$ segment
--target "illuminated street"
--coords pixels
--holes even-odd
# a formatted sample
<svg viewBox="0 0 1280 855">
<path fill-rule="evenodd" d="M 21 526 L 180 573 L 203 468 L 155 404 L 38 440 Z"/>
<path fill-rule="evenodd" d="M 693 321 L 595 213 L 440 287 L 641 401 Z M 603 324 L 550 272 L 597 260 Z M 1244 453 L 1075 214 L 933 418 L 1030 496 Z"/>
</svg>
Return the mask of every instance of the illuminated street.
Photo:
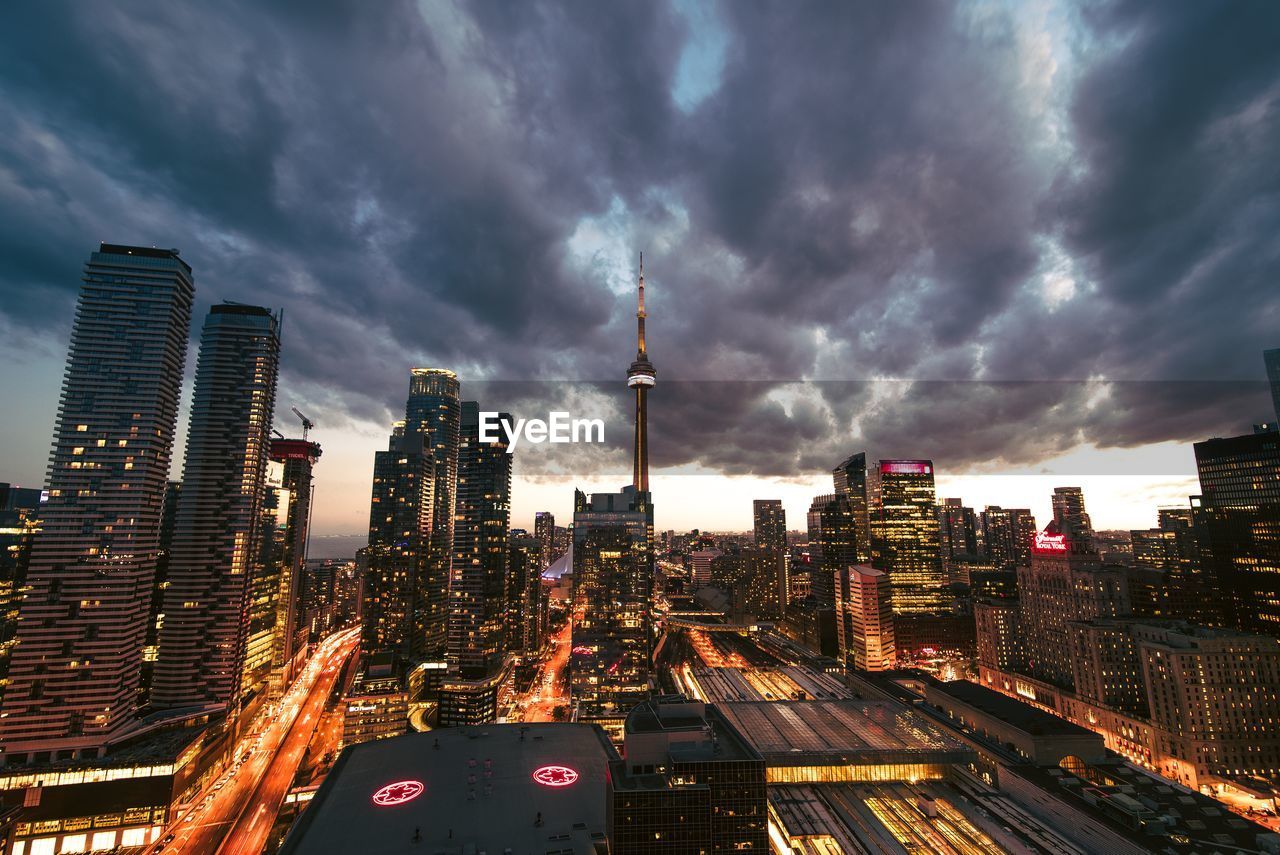
<svg viewBox="0 0 1280 855">
<path fill-rule="evenodd" d="M 545 722 L 554 721 L 553 711 L 558 706 L 568 706 L 570 701 L 567 690 L 567 670 L 571 647 L 572 622 L 570 619 L 552 639 L 552 652 L 549 660 L 545 662 L 542 670 L 534 682 L 532 691 L 527 699 L 523 720 L 531 722 Z"/>
<path fill-rule="evenodd" d="M 242 765 L 231 767 L 191 809 L 179 815 L 152 851 L 192 853 L 260 853 L 279 807 L 301 762 L 303 753 L 320 719 L 321 711 L 347 657 L 355 650 L 359 637 L 358 630 L 349 630 L 330 637 L 320 645 L 313 658 L 281 702 L 278 712 L 262 716 L 262 730 L 245 736 L 235 750 L 236 758 L 252 752 Z M 166 844 L 162 841 L 172 833 L 175 839 Z"/>
</svg>

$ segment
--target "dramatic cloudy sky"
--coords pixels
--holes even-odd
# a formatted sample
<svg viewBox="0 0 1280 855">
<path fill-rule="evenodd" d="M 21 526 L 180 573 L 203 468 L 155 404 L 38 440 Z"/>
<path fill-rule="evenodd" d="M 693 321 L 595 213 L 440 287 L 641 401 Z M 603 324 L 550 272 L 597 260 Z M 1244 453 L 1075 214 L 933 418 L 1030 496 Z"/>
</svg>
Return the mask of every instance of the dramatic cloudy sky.
<svg viewBox="0 0 1280 855">
<path fill-rule="evenodd" d="M 199 299 L 193 337 L 210 302 L 231 298 L 285 309 L 283 372 L 277 425 L 292 432 L 291 405 L 313 416 L 323 446 L 316 525 L 320 534 L 360 533 L 367 519 L 371 459 L 403 405 L 411 365 L 447 366 L 461 374 L 465 396 L 530 417 L 556 407 L 606 419 L 607 448 L 533 448 L 518 457 L 514 522 L 527 525 L 540 507 L 567 518 L 573 485 L 613 489 L 628 480 L 624 369 L 633 356 L 635 256 L 644 250 L 650 302 L 650 351 L 659 373 L 650 426 L 660 527 L 747 528 L 751 497 L 784 496 L 795 528 L 832 465 L 851 451 L 935 459 L 942 494 L 1045 511 L 1053 484 L 1082 484 L 1097 524 L 1140 527 L 1196 489 L 1190 440 L 1239 433 L 1272 414 L 1259 351 L 1280 345 L 1280 3 L 1260 2 L 676 3 L 34 3 L 9 12 L 0 48 L 0 480 L 41 480 L 81 264 L 99 240 L 179 248 L 196 272 Z"/>
</svg>

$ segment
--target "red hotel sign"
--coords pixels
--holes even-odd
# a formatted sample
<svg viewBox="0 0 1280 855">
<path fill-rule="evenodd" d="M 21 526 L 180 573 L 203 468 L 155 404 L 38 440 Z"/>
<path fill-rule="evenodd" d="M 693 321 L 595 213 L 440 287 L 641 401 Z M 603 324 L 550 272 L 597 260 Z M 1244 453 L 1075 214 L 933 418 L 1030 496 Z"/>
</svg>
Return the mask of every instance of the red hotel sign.
<svg viewBox="0 0 1280 855">
<path fill-rule="evenodd" d="M 1059 534 L 1055 535 L 1042 531 L 1036 533 L 1033 550 L 1038 553 L 1066 553 L 1068 548 L 1066 543 L 1065 535 Z"/>
</svg>

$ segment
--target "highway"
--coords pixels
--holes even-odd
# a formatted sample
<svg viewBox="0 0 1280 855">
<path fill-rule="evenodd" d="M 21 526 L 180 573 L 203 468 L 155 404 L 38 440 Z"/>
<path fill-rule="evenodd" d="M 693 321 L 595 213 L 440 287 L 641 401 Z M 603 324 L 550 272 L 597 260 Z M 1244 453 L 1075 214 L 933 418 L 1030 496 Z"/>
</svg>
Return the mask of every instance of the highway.
<svg viewBox="0 0 1280 855">
<path fill-rule="evenodd" d="M 321 711 L 345 660 L 357 647 L 360 634 L 355 629 L 336 634 L 320 644 L 306 668 L 280 702 L 278 711 L 264 711 L 252 731 L 240 740 L 233 755 L 237 761 L 214 783 L 204 797 L 176 819 L 150 852 L 187 853 L 194 855 L 261 853 L 274 819 L 302 759 L 302 754 L 320 719 Z M 247 752 L 252 752 L 242 764 L 238 760 Z"/>
</svg>

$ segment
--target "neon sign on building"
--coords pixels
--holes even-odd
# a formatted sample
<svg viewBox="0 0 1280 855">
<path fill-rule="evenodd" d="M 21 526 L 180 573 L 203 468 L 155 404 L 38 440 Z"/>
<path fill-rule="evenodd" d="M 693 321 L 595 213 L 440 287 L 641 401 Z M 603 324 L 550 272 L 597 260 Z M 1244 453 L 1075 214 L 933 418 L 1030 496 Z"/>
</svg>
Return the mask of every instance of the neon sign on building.
<svg viewBox="0 0 1280 855">
<path fill-rule="evenodd" d="M 1033 551 L 1040 553 L 1063 553 L 1068 551 L 1064 534 L 1052 534 L 1042 531 L 1036 532 L 1033 548 Z"/>
<path fill-rule="evenodd" d="M 879 470 L 881 474 L 916 474 L 925 475 L 932 474 L 932 463 L 927 460 L 881 460 Z"/>
<path fill-rule="evenodd" d="M 559 765 L 547 765 L 536 769 L 532 775 L 533 780 L 540 785 L 551 787 L 563 787 L 571 785 L 578 780 L 579 776 L 578 772 L 570 767 Z"/>
<path fill-rule="evenodd" d="M 414 780 L 405 780 L 388 784 L 377 790 L 372 797 L 373 804 L 380 806 L 395 806 L 411 801 L 421 795 L 425 788 L 422 782 Z"/>
</svg>

